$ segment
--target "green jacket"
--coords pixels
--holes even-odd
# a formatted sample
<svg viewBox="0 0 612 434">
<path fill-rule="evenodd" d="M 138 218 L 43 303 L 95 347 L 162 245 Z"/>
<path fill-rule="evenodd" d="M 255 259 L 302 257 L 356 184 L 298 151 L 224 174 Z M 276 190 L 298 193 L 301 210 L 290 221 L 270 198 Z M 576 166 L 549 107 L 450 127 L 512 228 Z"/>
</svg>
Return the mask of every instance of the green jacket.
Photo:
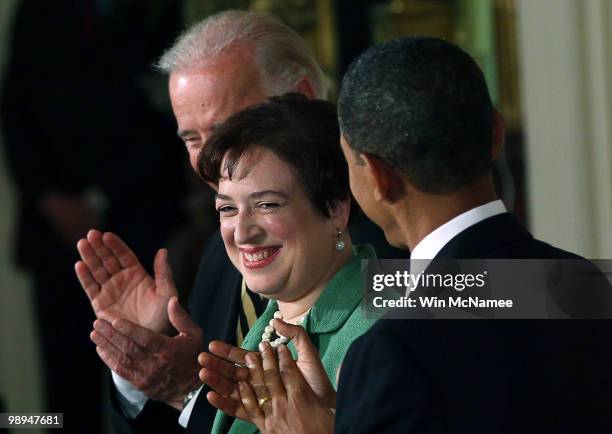
<svg viewBox="0 0 612 434">
<path fill-rule="evenodd" d="M 354 256 L 331 280 L 314 305 L 307 316 L 303 325 L 313 343 L 319 350 L 322 363 L 331 382 L 335 388 L 337 371 L 351 343 L 369 329 L 376 320 L 372 315 L 367 315 L 360 303 L 363 297 L 361 286 L 361 259 L 375 259 L 374 250 L 368 245 L 362 245 L 354 247 Z M 232 418 L 218 410 L 212 429 L 211 434 L 249 434 L 259 432 L 256 426 L 242 420 Z M 245 338 L 242 348 L 252 351 L 257 351 L 265 327 L 278 309 L 277 302 L 272 300 L 262 315 L 255 323 Z M 289 342 L 288 346 L 295 359 L 297 354 L 293 343 Z"/>
</svg>

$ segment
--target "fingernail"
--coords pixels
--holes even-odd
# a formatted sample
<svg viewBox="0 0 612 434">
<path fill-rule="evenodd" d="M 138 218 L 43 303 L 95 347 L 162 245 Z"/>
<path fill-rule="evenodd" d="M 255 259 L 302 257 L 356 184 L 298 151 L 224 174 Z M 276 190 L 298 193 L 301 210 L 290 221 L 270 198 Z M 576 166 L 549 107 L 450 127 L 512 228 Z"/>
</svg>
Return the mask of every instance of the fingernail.
<svg viewBox="0 0 612 434">
<path fill-rule="evenodd" d="M 242 391 L 244 390 L 244 385 L 242 381 L 240 381 L 238 382 L 239 390 Z"/>
<path fill-rule="evenodd" d="M 260 352 L 264 352 L 266 348 L 266 342 L 261 342 L 259 345 L 259 350 Z"/>
<path fill-rule="evenodd" d="M 106 321 L 98 319 L 94 322 L 94 328 L 102 332 L 108 331 L 109 329 L 109 325 Z"/>
<path fill-rule="evenodd" d="M 250 355 L 247 355 L 245 358 L 246 366 L 250 369 L 254 369 L 255 367 L 255 366 Z"/>
</svg>

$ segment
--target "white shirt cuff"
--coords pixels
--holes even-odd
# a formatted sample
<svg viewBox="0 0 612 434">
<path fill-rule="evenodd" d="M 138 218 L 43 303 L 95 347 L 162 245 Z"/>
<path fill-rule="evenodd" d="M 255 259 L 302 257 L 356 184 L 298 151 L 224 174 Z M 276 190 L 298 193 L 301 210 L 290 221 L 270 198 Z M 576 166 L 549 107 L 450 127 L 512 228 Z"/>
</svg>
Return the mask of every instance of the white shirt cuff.
<svg viewBox="0 0 612 434">
<path fill-rule="evenodd" d="M 188 403 L 183 410 L 180 415 L 178 423 L 184 428 L 187 428 L 188 422 L 195 403 L 198 398 L 199 394 L 201 391 L 203 386 L 201 386 L 194 395 L 192 399 Z"/>
<path fill-rule="evenodd" d="M 111 370 L 113 381 L 118 392 L 117 396 L 120 408 L 126 417 L 130 419 L 135 419 L 142 411 L 146 403 L 149 398 L 142 392 L 128 381 L 118 375 L 118 374 Z"/>
</svg>

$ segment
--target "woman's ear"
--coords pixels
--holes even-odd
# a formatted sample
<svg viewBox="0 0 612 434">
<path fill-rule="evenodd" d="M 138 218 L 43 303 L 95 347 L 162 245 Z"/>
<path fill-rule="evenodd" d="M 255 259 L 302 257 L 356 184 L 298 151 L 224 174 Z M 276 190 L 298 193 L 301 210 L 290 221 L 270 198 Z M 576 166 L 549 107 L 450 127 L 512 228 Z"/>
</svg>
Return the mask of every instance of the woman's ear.
<svg viewBox="0 0 612 434">
<path fill-rule="evenodd" d="M 345 231 L 348 224 L 349 217 L 350 213 L 350 202 L 347 198 L 346 200 L 340 200 L 332 202 L 328 206 L 328 211 L 331 219 L 334 224 L 334 227 L 341 231 Z"/>
</svg>

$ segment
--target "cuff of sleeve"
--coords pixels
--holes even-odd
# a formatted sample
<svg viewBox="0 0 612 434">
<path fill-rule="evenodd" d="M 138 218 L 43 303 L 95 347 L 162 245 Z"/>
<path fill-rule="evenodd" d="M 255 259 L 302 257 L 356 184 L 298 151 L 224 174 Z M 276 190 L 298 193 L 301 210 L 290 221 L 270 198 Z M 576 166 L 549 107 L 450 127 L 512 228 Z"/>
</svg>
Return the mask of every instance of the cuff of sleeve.
<svg viewBox="0 0 612 434">
<path fill-rule="evenodd" d="M 185 407 L 183 411 L 181 412 L 178 423 L 184 428 L 187 428 L 188 422 L 195 403 L 198 398 L 203 386 L 198 389 L 196 393 L 193 397 Z"/>
<path fill-rule="evenodd" d="M 144 393 L 139 390 L 128 381 L 119 376 L 118 374 L 111 370 L 112 378 L 118 393 L 117 394 L 117 399 L 120 407 L 125 416 L 130 419 L 135 419 L 142 411 L 149 398 Z"/>
</svg>

